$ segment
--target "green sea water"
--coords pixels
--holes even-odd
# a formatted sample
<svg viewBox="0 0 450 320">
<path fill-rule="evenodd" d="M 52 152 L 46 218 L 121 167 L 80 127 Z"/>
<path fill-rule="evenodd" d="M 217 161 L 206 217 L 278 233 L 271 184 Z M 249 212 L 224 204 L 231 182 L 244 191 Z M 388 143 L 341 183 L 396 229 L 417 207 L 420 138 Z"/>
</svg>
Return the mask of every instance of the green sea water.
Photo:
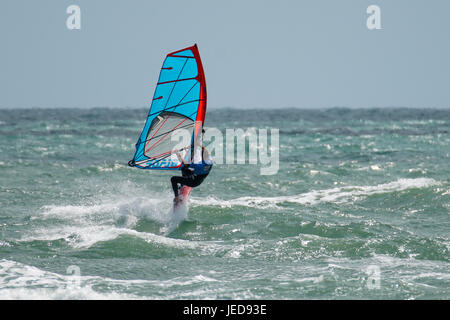
<svg viewBox="0 0 450 320">
<path fill-rule="evenodd" d="M 169 179 L 173 172 L 142 170 L 128 167 L 148 109 L 56 109 L 0 110 L 0 299 L 450 299 L 450 110 L 408 109 L 354 109 L 302 110 L 294 109 L 260 110 L 208 109 L 205 125 L 223 131 L 227 128 L 279 128 L 279 172 L 274 175 L 260 175 L 260 165 L 217 164 L 204 183 L 193 191 L 188 210 L 176 218 L 170 215 L 172 198 Z"/>
</svg>

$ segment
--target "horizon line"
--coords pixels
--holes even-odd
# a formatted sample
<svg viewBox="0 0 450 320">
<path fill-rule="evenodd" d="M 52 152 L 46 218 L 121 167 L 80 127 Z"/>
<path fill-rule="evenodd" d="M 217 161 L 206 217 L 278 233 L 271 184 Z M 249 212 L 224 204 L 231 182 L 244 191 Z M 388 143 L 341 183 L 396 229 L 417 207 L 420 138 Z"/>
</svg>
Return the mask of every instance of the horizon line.
<svg viewBox="0 0 450 320">
<path fill-rule="evenodd" d="M 272 107 L 245 107 L 245 108 L 233 106 L 223 106 L 219 107 L 215 106 L 209 106 L 206 110 L 241 110 L 245 111 L 256 110 L 283 110 L 292 109 L 313 111 L 316 110 L 345 109 L 358 110 L 365 109 L 363 110 L 378 109 L 406 109 L 429 110 L 450 110 L 450 106 L 445 107 L 441 106 L 438 107 L 434 106 L 430 107 L 416 106 L 373 106 L 367 107 L 343 106 L 335 105 L 337 106 L 323 107 L 298 107 L 294 106 Z M 0 106 L 0 110 L 29 110 L 34 109 L 36 110 L 61 109 L 90 110 L 95 109 L 111 109 L 122 110 L 129 109 L 133 110 L 140 109 L 148 109 L 150 106 L 90 106 L 86 107 L 72 106 L 50 106 L 44 107 L 40 106 L 24 107 L 16 107 Z"/>
</svg>

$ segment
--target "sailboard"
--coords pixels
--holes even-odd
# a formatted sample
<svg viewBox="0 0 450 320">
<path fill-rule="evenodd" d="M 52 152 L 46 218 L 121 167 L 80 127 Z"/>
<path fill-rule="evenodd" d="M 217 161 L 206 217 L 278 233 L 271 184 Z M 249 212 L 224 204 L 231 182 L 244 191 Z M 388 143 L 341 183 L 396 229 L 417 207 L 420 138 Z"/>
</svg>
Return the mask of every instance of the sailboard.
<svg viewBox="0 0 450 320">
<path fill-rule="evenodd" d="M 191 163 L 194 153 L 194 143 L 201 133 L 205 118 L 206 110 L 206 85 L 204 72 L 197 45 L 195 45 L 167 54 L 162 66 L 146 122 L 136 144 L 136 149 L 133 159 L 129 161 L 128 165 L 139 169 L 162 170 L 180 170 L 182 165 L 174 151 L 180 151 L 184 159 Z M 185 186 L 179 191 L 183 196 L 183 203 L 188 200 L 192 188 Z M 184 134 L 188 131 L 189 137 L 181 142 L 179 138 L 182 129 Z"/>
</svg>

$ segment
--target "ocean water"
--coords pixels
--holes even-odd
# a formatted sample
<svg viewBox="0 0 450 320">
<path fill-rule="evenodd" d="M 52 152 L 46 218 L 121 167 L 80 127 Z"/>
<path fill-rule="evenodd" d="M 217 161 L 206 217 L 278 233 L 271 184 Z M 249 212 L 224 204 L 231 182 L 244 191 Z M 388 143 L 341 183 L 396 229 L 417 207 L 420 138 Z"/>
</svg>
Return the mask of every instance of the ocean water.
<svg viewBox="0 0 450 320">
<path fill-rule="evenodd" d="M 0 299 L 414 299 L 450 299 L 450 110 L 393 109 L 257 110 L 216 109 L 207 111 L 206 126 L 220 128 L 280 128 L 280 166 L 277 175 L 262 176 L 258 165 L 217 164 L 205 182 L 193 191 L 188 210 L 177 216 L 169 215 L 172 199 L 169 180 L 172 173 L 131 168 L 126 165 L 134 153 L 134 145 L 143 126 L 148 109 L 56 109 L 0 110 Z"/>
</svg>

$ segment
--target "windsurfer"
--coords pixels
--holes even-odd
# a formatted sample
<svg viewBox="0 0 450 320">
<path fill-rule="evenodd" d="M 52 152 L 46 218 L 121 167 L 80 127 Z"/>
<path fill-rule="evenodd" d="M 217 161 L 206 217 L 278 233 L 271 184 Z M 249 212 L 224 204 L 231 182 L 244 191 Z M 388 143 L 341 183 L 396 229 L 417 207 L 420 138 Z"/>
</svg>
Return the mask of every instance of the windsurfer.
<svg viewBox="0 0 450 320">
<path fill-rule="evenodd" d="M 179 160 L 182 164 L 181 170 L 182 172 L 182 176 L 175 176 L 171 177 L 171 182 L 173 191 L 175 196 L 174 200 L 175 204 L 182 200 L 179 194 L 179 190 L 183 185 L 191 187 L 196 187 L 200 185 L 204 180 L 209 173 L 213 165 L 213 161 L 209 152 L 204 146 L 201 146 L 201 161 L 190 163 L 185 161 L 178 150 L 176 154 Z"/>
</svg>

